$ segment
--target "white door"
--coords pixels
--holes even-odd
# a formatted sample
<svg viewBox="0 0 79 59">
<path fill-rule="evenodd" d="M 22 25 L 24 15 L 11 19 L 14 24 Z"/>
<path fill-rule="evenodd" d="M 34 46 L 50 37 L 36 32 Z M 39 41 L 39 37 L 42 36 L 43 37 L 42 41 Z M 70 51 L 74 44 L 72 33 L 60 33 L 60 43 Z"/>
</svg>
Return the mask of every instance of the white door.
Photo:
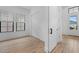
<svg viewBox="0 0 79 59">
<path fill-rule="evenodd" d="M 59 13 L 58 10 L 59 12 L 58 7 L 54 6 L 56 7 L 49 7 L 49 49 L 48 47 L 50 53 L 56 46 L 58 41 L 59 32 L 58 34 L 58 27 L 59 29 L 58 24 L 59 17 Z"/>
</svg>

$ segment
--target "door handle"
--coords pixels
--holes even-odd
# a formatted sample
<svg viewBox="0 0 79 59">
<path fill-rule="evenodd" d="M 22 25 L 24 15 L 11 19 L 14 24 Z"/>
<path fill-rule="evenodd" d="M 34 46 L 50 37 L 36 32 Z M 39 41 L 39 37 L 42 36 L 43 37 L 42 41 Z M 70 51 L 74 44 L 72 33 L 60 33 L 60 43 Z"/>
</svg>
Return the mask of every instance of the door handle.
<svg viewBox="0 0 79 59">
<path fill-rule="evenodd" d="M 50 34 L 52 34 L 52 28 L 50 28 Z"/>
</svg>

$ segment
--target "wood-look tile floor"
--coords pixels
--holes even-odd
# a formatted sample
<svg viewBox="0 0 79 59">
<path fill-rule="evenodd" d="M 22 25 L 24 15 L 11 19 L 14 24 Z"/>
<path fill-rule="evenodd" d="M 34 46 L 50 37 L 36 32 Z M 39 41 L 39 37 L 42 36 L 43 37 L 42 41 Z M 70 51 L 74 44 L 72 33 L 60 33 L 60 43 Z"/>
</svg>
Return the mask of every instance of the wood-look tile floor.
<svg viewBox="0 0 79 59">
<path fill-rule="evenodd" d="M 24 38 L 20 38 L 12 40 L 11 40 L 0 42 L 0 53 L 40 53 L 44 52 L 44 42 L 37 38 L 33 37 L 22 37 Z"/>
<path fill-rule="evenodd" d="M 55 52 L 53 53 L 79 53 L 79 36 L 70 36 L 64 35 L 63 37 L 63 41 L 61 43 L 57 44 L 57 45 L 53 52 L 51 53 Z"/>
<path fill-rule="evenodd" d="M 63 36 L 63 40 L 64 38 L 63 42 L 64 46 L 63 53 L 79 53 L 79 36 Z"/>
</svg>

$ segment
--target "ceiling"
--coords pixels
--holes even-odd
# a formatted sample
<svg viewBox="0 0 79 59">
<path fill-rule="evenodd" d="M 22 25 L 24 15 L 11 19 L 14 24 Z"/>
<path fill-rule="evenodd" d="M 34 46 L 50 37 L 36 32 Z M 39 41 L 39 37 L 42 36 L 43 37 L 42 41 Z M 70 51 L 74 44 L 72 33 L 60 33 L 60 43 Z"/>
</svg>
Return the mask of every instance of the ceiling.
<svg viewBox="0 0 79 59">
<path fill-rule="evenodd" d="M 30 10 L 31 14 L 32 14 L 38 11 L 41 7 L 42 6 L 20 6 L 23 8 Z"/>
<path fill-rule="evenodd" d="M 30 11 L 31 15 L 39 10 L 40 10 L 41 7 L 45 7 L 43 6 L 19 6 L 22 8 L 26 9 Z M 71 6 L 61 6 L 63 10 L 64 9 L 69 7 L 73 7 Z"/>
</svg>

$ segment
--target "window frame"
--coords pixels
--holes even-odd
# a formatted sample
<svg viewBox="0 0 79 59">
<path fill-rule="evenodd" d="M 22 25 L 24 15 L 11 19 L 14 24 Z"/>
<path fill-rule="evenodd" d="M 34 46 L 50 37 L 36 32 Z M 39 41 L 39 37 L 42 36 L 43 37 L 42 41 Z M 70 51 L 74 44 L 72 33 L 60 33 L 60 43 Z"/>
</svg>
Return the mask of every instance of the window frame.
<svg viewBox="0 0 79 59">
<path fill-rule="evenodd" d="M 0 33 L 10 32 L 14 32 L 14 22 L 12 21 L 0 21 Z M 12 31 L 9 31 L 8 32 L 8 27 L 11 27 L 9 26 L 8 25 L 8 22 L 12 22 L 11 28 L 12 26 Z M 1 24 L 1 22 L 6 22 L 7 24 L 6 26 L 2 26 Z M 6 27 L 7 29 L 6 31 L 1 31 L 1 28 L 4 27 Z"/>
<path fill-rule="evenodd" d="M 20 31 L 25 31 L 25 15 L 23 15 L 20 14 L 15 16 L 16 18 L 16 31 Z M 20 24 L 19 28 L 20 26 L 20 29 L 18 30 L 17 27 L 18 29 L 17 23 L 22 23 L 24 23 L 24 27 L 23 25 L 24 30 L 21 30 L 21 27 L 22 27 L 21 24 Z M 23 16 L 23 21 L 21 21 L 21 20 Z M 17 21 L 17 19 L 18 19 L 18 20 Z"/>
<path fill-rule="evenodd" d="M 25 22 L 16 22 L 16 31 L 25 31 Z M 23 26 L 19 26 L 20 28 L 20 30 L 17 30 L 17 26 L 18 28 L 17 23 L 23 23 L 24 24 L 23 28 L 24 26 L 24 30 L 21 30 L 21 27 Z"/>
<path fill-rule="evenodd" d="M 70 25 L 71 25 L 70 22 L 70 17 L 76 16 L 77 17 L 77 21 L 76 26 L 77 24 L 76 30 L 78 30 L 78 16 L 76 15 L 70 15 L 69 18 L 69 25 Z M 69 27 L 69 31 L 70 30 L 70 26 Z"/>
<path fill-rule="evenodd" d="M 73 6 L 75 7 L 68 8 L 68 14 L 77 13 L 77 12 L 74 12 L 74 11 L 74 8 L 78 8 L 78 11 L 79 13 L 79 6 Z M 70 9 L 72 9 L 73 11 L 72 13 L 70 13 Z"/>
</svg>

